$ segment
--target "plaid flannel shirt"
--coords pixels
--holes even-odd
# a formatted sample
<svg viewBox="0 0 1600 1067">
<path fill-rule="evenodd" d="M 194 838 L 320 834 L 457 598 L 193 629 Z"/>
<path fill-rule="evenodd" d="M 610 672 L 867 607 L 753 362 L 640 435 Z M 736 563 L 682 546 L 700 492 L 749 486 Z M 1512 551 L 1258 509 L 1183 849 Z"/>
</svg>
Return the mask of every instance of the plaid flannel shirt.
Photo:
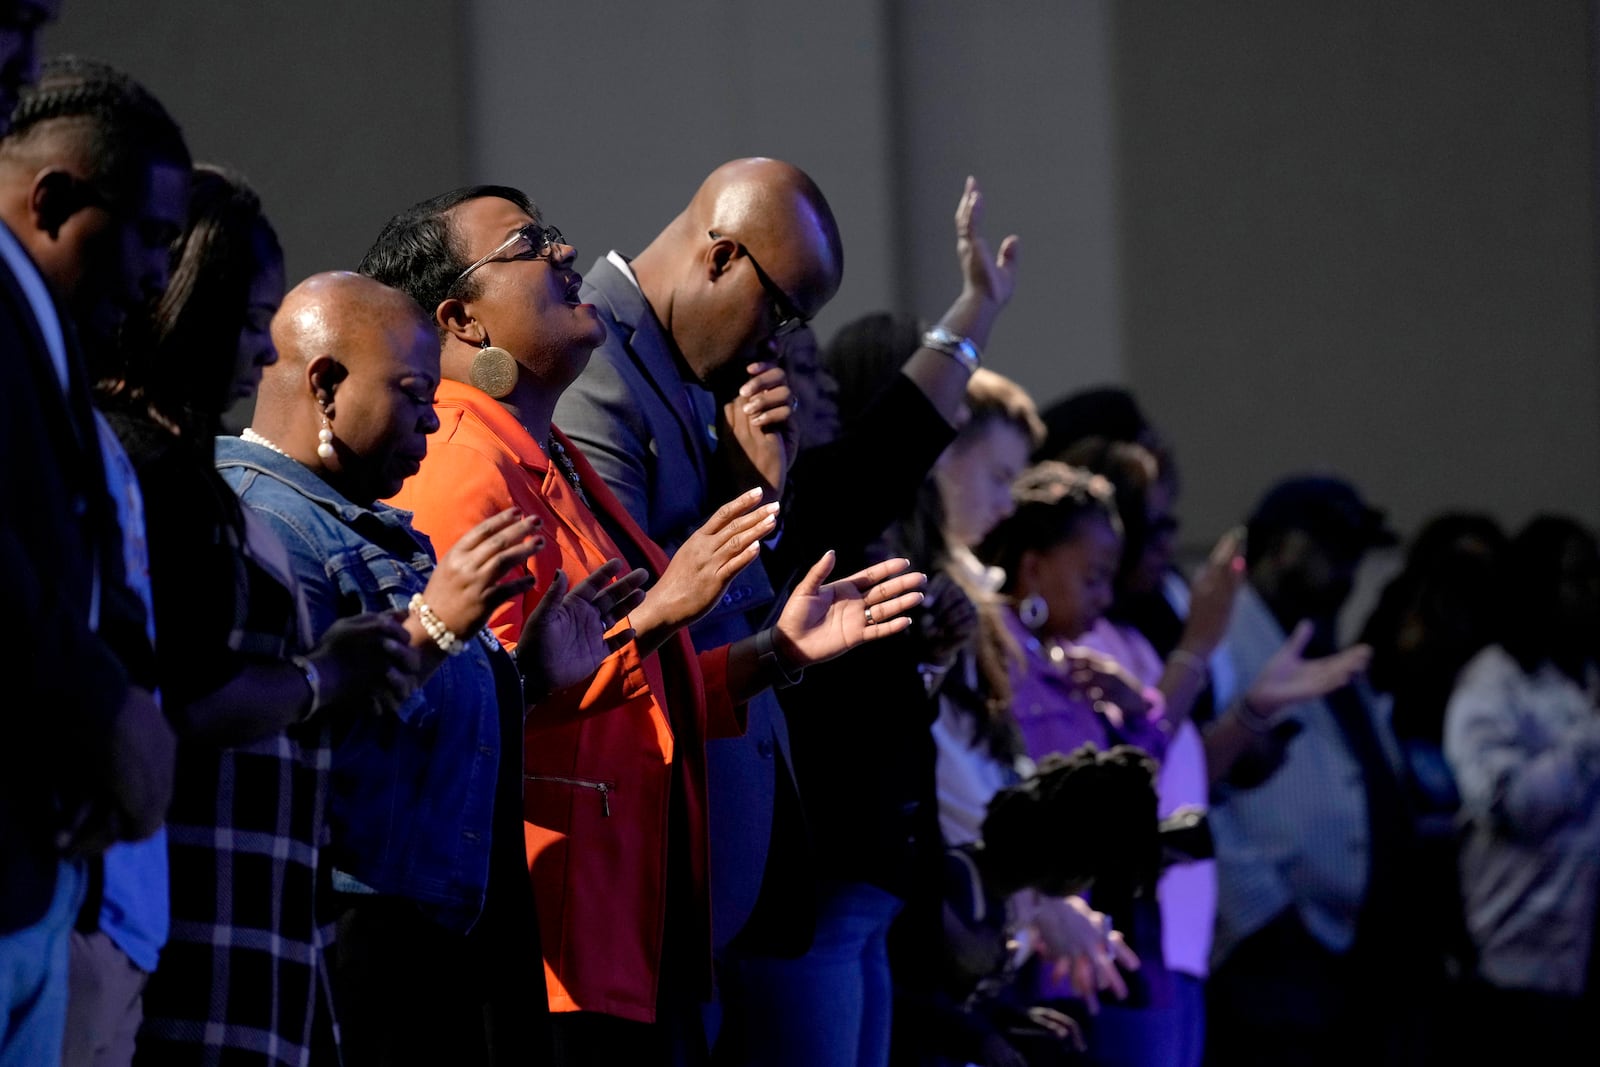
<svg viewBox="0 0 1600 1067">
<path fill-rule="evenodd" d="M 312 1061 L 314 1043 L 321 1054 L 338 1048 L 325 959 L 333 930 L 319 922 L 317 904 L 326 891 L 328 875 L 322 860 L 331 759 L 330 727 L 315 721 L 243 746 L 222 748 L 192 739 L 180 743 L 174 800 L 167 822 L 173 920 L 169 942 L 144 995 L 144 1015 L 135 1060 L 141 1064 L 192 1064 L 213 1067 L 242 1063 L 304 1066 Z M 308 646 L 309 630 L 282 544 L 246 511 L 215 523 L 216 538 L 187 558 L 188 574 L 157 575 L 158 595 L 183 582 L 186 608 L 198 611 L 201 598 L 231 621 L 226 650 L 212 649 L 213 654 L 280 659 Z M 207 467 L 205 487 L 233 497 L 226 485 Z"/>
</svg>

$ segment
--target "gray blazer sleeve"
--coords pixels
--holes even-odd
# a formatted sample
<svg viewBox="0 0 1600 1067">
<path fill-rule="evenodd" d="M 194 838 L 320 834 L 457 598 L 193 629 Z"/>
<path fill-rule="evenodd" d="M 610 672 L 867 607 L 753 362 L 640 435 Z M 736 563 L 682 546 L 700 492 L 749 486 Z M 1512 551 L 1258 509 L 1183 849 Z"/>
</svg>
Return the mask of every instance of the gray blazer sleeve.
<svg viewBox="0 0 1600 1067">
<path fill-rule="evenodd" d="M 614 350 L 618 342 L 609 334 L 605 343 L 593 353 L 589 367 L 561 397 L 554 414 L 554 422 L 580 447 L 581 451 L 640 527 L 650 530 L 649 504 L 655 472 L 655 438 L 628 382 L 618 368 L 627 356 Z"/>
</svg>

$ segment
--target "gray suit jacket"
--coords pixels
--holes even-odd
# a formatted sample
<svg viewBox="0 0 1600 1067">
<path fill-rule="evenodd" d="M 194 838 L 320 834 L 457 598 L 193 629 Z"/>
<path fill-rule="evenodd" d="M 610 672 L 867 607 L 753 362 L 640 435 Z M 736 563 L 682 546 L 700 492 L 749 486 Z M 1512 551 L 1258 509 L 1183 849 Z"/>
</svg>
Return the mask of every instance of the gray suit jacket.
<svg viewBox="0 0 1600 1067">
<path fill-rule="evenodd" d="M 597 308 L 609 332 L 581 377 L 561 398 L 553 420 L 574 441 L 640 526 L 669 556 L 725 501 L 711 499 L 717 405 L 709 391 L 685 379 L 667 336 L 634 282 L 603 256 L 586 275 L 581 296 Z M 742 928 L 754 909 L 770 847 L 777 765 L 789 766 L 787 726 L 770 690 L 750 702 L 746 736 L 707 743 L 714 942 L 720 949 Z M 697 649 L 716 648 L 752 634 L 751 614 L 771 610 L 776 596 L 759 560 L 736 577 L 719 604 L 690 630 Z"/>
</svg>

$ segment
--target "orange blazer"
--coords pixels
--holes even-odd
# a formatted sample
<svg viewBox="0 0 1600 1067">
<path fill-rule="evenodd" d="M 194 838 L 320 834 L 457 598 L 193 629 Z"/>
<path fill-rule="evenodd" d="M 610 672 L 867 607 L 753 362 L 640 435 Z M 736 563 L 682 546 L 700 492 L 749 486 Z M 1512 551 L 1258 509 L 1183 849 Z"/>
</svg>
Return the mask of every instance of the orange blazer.
<svg viewBox="0 0 1600 1067">
<path fill-rule="evenodd" d="M 541 929 L 547 985 L 552 1011 L 595 1011 L 643 1022 L 654 1022 L 667 895 L 669 789 L 674 758 L 679 762 L 690 840 L 671 844 L 687 850 L 697 914 L 673 919 L 707 933 L 698 951 L 702 995 L 709 997 L 711 956 L 705 741 L 743 733 L 744 708 L 729 699 L 726 683 L 727 648 L 696 654 L 684 629 L 644 658 L 631 643 L 609 657 L 591 680 L 557 693 L 529 710 L 524 729 L 524 832 Z M 493 399 L 468 384 L 445 380 L 435 398 L 441 428 L 429 438 L 426 460 L 390 503 L 413 512 L 416 528 L 429 536 L 441 556 L 476 523 L 511 506 L 542 517 L 545 547 L 527 562 L 539 582 L 534 589 L 497 609 L 489 624 L 508 649 L 514 647 L 525 618 L 559 569 L 574 583 L 611 557 L 645 559 L 654 579 L 668 559 L 641 531 L 574 445 L 558 430 L 552 431 L 573 461 L 588 503 L 633 544 L 624 554 L 529 433 Z"/>
</svg>

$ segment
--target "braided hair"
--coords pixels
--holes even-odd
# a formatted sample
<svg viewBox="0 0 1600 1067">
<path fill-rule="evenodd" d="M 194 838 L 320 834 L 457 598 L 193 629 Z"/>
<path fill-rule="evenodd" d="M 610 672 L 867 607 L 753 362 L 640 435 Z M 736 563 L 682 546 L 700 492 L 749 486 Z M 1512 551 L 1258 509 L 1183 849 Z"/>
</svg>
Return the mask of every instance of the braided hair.
<svg viewBox="0 0 1600 1067">
<path fill-rule="evenodd" d="M 12 114 L 10 131 L 0 143 L 0 151 L 21 153 L 66 127 L 80 138 L 81 163 L 90 170 L 89 181 L 116 199 L 130 199 L 142 189 L 146 170 L 153 159 L 187 169 L 192 162 L 180 129 L 157 99 L 129 75 L 107 63 L 67 54 L 44 62 L 37 83 L 23 90 Z"/>
<path fill-rule="evenodd" d="M 1051 754 L 1041 761 L 1034 776 L 1017 785 L 1000 790 L 991 801 L 981 830 L 986 873 L 998 891 L 1010 892 L 1030 887 L 1054 896 L 1084 891 L 1093 883 L 1097 900 L 1128 899 L 1153 885 L 1161 863 L 1155 762 L 1141 750 L 1124 744 L 1102 751 L 1088 743 L 1069 755 Z"/>
</svg>

